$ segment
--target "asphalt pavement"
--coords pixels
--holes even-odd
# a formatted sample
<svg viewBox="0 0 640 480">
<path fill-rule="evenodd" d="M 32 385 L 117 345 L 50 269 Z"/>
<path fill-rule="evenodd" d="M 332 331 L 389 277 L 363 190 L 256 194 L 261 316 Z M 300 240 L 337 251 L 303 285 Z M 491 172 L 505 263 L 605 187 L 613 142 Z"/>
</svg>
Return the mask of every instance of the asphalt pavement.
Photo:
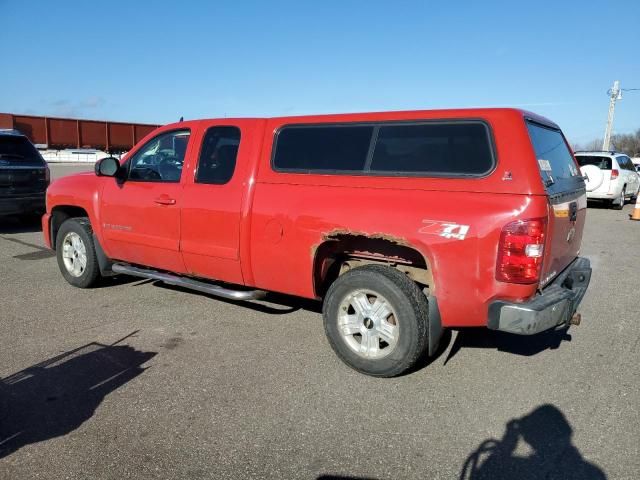
<svg viewBox="0 0 640 480">
<path fill-rule="evenodd" d="M 501 335 L 482 329 L 451 332 L 437 357 L 409 374 L 396 379 L 375 379 L 353 372 L 336 358 L 325 339 L 317 304 L 286 299 L 238 304 L 152 282 L 126 278 L 113 278 L 96 290 L 73 289 L 60 275 L 53 253 L 44 248 L 39 225 L 0 218 L 0 479 L 320 479 L 341 478 L 400 479 L 476 479 L 581 478 L 636 479 L 640 474 L 640 314 L 638 287 L 640 223 L 627 220 L 632 204 L 619 211 L 589 206 L 582 252 L 594 265 L 592 283 L 582 305 L 583 324 L 564 332 L 528 337 Z M 52 166 L 53 177 L 92 166 Z"/>
</svg>

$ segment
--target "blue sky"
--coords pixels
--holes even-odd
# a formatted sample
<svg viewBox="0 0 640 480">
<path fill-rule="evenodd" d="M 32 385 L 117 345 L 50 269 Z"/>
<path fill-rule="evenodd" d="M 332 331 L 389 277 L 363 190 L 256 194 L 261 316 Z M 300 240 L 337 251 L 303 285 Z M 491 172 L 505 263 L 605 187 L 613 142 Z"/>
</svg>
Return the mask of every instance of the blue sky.
<svg viewBox="0 0 640 480">
<path fill-rule="evenodd" d="M 543 114 L 561 125 L 572 142 L 584 143 L 603 134 L 608 105 L 606 92 L 616 78 L 624 88 L 640 88 L 640 2 L 629 0 L 614 2 L 585 1 L 523 2 L 456 1 L 242 1 L 74 1 L 0 0 L 0 43 L 3 52 L 0 73 L 0 111 L 168 124 L 178 119 L 229 116 L 269 116 L 316 113 L 484 106 L 518 106 Z M 626 93 L 616 107 L 615 132 L 627 132 L 640 128 L 640 91 Z"/>
</svg>

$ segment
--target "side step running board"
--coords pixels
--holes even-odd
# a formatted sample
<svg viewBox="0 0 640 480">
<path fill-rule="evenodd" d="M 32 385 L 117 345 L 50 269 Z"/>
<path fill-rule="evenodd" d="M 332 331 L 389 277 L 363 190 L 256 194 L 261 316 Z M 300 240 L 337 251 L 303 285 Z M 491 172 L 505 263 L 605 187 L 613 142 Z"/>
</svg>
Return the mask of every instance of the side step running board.
<svg viewBox="0 0 640 480">
<path fill-rule="evenodd" d="M 167 284 L 178 286 L 194 290 L 224 298 L 234 300 L 254 300 L 263 298 L 267 292 L 260 290 L 234 290 L 205 282 L 153 270 L 135 267 L 117 263 L 112 266 L 113 273 L 123 274 L 155 280 L 161 281 Z"/>
</svg>

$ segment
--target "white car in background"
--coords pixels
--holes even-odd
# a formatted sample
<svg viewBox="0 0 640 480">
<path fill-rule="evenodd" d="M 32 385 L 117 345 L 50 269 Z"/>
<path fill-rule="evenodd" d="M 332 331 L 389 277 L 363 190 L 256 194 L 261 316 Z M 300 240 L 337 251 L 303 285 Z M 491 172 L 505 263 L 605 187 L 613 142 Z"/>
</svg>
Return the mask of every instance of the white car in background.
<svg viewBox="0 0 640 480">
<path fill-rule="evenodd" d="M 579 164 L 581 172 L 585 180 L 588 199 L 607 201 L 616 209 L 622 209 L 627 199 L 635 200 L 640 189 L 640 176 L 630 158 L 626 155 L 621 153 L 601 151 L 575 152 L 575 157 Z"/>
</svg>

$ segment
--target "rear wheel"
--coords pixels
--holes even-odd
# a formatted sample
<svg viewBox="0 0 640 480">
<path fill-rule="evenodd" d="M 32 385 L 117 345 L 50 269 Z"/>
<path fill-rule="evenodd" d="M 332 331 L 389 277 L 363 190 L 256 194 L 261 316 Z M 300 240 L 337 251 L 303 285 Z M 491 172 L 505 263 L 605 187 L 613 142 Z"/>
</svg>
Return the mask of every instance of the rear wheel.
<svg viewBox="0 0 640 480">
<path fill-rule="evenodd" d="M 624 206 L 626 198 L 626 189 L 623 187 L 619 198 L 613 202 L 613 208 L 617 210 L 622 210 Z"/>
<path fill-rule="evenodd" d="M 87 217 L 67 219 L 60 227 L 56 237 L 56 254 L 59 267 L 63 276 L 70 284 L 80 288 L 87 288 L 95 285 L 100 277 L 100 272 L 92 236 L 92 229 Z"/>
<path fill-rule="evenodd" d="M 323 309 L 324 328 L 329 342 L 340 359 L 353 369 L 372 376 L 385 377 L 396 376 L 411 368 L 425 352 L 427 345 L 428 306 L 426 297 L 416 284 L 403 273 L 393 268 L 379 265 L 369 265 L 351 270 L 339 277 L 331 286 L 325 298 Z"/>
</svg>

